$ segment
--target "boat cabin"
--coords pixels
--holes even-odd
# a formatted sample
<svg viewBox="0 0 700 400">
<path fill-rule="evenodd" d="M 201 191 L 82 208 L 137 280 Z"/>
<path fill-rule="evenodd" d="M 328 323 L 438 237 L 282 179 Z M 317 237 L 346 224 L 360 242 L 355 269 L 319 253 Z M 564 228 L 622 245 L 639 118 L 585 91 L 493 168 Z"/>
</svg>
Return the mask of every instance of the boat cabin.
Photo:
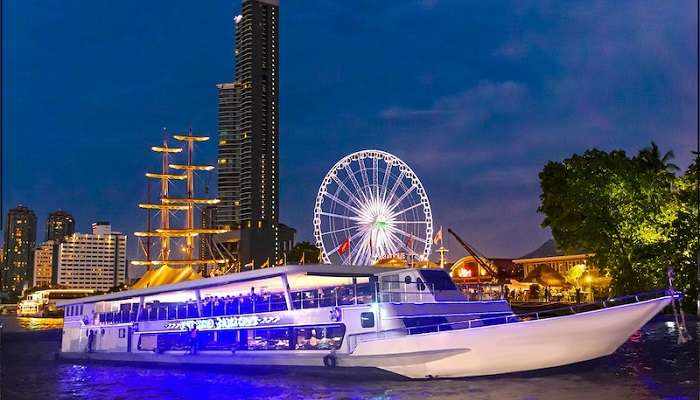
<svg viewBox="0 0 700 400">
<path fill-rule="evenodd" d="M 265 351 L 334 351 L 351 354 L 358 342 L 381 335 L 403 335 L 428 332 L 439 324 L 458 320 L 513 315 L 506 301 L 471 302 L 466 300 L 445 271 L 432 269 L 392 269 L 371 267 L 321 265 L 292 265 L 251 271 L 160 286 L 143 288 L 60 302 L 65 311 L 61 352 L 141 352 L 173 354 L 191 352 L 194 344 L 198 353 Z"/>
</svg>

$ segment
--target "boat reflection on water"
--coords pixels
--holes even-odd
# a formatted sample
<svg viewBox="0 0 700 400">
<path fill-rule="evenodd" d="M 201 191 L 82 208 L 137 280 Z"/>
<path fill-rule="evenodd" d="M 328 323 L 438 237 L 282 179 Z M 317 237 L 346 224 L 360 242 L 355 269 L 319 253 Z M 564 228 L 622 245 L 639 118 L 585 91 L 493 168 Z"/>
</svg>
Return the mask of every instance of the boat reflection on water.
<svg viewBox="0 0 700 400">
<path fill-rule="evenodd" d="M 21 330 L 38 331 L 44 330 L 59 329 L 63 328 L 63 318 L 48 318 L 26 317 L 17 317 L 16 320 L 17 324 Z"/>
<path fill-rule="evenodd" d="M 572 366 L 529 374 L 458 380 L 433 380 L 405 381 L 358 378 L 330 378 L 308 374 L 250 371 L 245 368 L 180 368 L 127 365 L 56 363 L 52 356 L 60 347 L 59 337 L 37 340 L 32 334 L 25 340 L 15 342 L 3 349 L 3 363 L 12 367 L 3 370 L 3 398 L 18 400 L 51 399 L 182 399 L 203 398 L 215 400 L 244 399 L 260 400 L 275 399 L 382 399 L 423 400 L 427 398 L 484 400 L 491 399 L 611 399 L 698 399 L 698 356 L 697 339 L 700 332 L 698 317 L 688 316 L 688 328 L 694 339 L 690 342 L 678 344 L 676 335 L 667 331 L 667 323 L 673 320 L 673 316 L 661 315 L 646 325 L 611 356 Z"/>
</svg>

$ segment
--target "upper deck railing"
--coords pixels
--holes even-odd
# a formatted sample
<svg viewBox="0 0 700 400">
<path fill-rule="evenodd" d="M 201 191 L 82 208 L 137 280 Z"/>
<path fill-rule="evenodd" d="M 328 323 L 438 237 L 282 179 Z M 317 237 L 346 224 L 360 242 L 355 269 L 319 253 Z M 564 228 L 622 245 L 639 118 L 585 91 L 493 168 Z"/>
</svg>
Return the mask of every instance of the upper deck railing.
<svg viewBox="0 0 700 400">
<path fill-rule="evenodd" d="M 139 303 L 121 304 L 121 310 L 97 313 L 97 322 L 101 324 L 111 324 L 181 319 L 201 318 L 221 316 L 253 314 L 288 310 L 283 293 L 273 293 L 271 294 L 253 294 L 245 296 L 229 296 L 201 299 L 199 310 L 196 299 L 178 303 L 166 303 L 154 302 L 146 304 L 139 314 Z M 409 284 L 403 282 L 383 281 L 336 287 L 294 291 L 290 293 L 292 308 L 296 310 L 312 309 L 325 307 L 359 305 L 369 304 L 375 302 L 434 302 L 435 289 L 431 283 Z"/>
</svg>

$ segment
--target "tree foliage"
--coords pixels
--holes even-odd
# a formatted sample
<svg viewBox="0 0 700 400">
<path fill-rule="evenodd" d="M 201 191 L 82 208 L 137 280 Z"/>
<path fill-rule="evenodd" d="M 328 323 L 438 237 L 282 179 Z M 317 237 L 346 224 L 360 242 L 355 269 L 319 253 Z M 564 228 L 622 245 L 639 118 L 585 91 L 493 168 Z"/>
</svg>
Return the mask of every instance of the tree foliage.
<svg viewBox="0 0 700 400">
<path fill-rule="evenodd" d="M 673 265 L 676 275 L 676 287 L 684 291 L 689 304 L 697 298 L 696 277 L 696 259 L 698 252 L 698 232 L 697 159 L 682 176 L 676 176 L 678 169 L 671 161 L 674 153 L 668 152 L 662 156 L 657 145 L 652 142 L 651 146 L 639 151 L 637 155 L 631 157 L 621 150 L 608 152 L 592 149 L 559 162 L 548 162 L 540 174 L 541 204 L 538 210 L 545 216 L 542 226 L 551 228 L 555 240 L 566 252 L 582 248 L 595 254 L 594 261 L 613 276 L 613 289 L 617 294 L 637 292 L 667 286 L 666 268 Z"/>
<path fill-rule="evenodd" d="M 583 275 L 586 270 L 586 266 L 582 264 L 578 264 L 569 269 L 565 277 L 566 281 L 576 287 L 580 287 L 580 279 Z"/>
<path fill-rule="evenodd" d="M 311 243 L 307 241 L 303 241 L 296 244 L 287 254 L 287 262 L 291 264 L 298 264 L 301 259 L 303 253 L 304 255 L 304 260 L 306 264 L 314 264 L 318 263 L 320 251 L 318 247 Z"/>
</svg>

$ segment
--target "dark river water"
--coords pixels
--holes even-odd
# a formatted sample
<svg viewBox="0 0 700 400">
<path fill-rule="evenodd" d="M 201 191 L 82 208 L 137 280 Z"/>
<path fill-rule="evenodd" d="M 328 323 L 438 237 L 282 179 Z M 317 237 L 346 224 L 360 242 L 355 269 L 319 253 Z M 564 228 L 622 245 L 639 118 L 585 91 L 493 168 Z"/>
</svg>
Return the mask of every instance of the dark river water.
<svg viewBox="0 0 700 400">
<path fill-rule="evenodd" d="M 218 370 L 157 368 L 105 365 L 78 365 L 55 363 L 53 355 L 60 345 L 56 334 L 14 334 L 2 342 L 2 399 L 218 399 L 428 399 L 591 399 L 596 400 L 619 399 L 698 399 L 698 336 L 700 325 L 697 318 L 690 318 L 688 327 L 695 340 L 679 346 L 672 317 L 659 316 L 634 335 L 612 356 L 573 366 L 524 374 L 485 378 L 474 378 L 459 380 L 407 381 L 334 378 L 292 373 L 238 373 Z"/>
</svg>

